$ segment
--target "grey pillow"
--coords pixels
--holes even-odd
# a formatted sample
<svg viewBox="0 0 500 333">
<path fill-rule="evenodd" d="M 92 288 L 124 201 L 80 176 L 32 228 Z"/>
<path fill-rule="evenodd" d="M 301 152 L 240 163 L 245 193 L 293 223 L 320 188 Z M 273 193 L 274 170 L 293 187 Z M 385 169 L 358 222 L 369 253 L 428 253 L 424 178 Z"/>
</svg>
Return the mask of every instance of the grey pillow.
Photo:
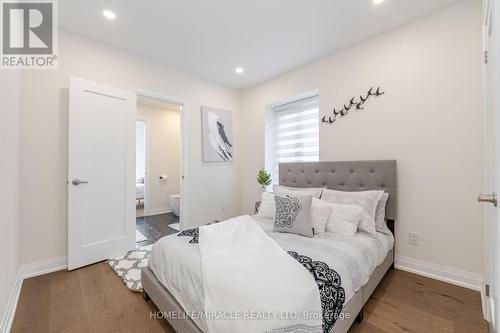
<svg viewBox="0 0 500 333">
<path fill-rule="evenodd" d="M 285 195 L 275 195 L 274 198 L 276 206 L 273 231 L 277 232 L 297 234 L 312 238 L 314 235 L 311 220 L 311 215 L 312 195 L 293 196 Z"/>
</svg>

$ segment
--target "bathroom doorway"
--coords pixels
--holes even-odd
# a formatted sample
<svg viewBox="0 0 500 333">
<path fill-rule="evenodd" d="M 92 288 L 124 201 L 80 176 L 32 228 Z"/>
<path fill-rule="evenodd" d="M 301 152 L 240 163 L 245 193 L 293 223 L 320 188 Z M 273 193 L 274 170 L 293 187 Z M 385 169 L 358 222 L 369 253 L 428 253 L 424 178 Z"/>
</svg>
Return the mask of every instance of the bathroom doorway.
<svg viewBox="0 0 500 333">
<path fill-rule="evenodd" d="M 141 119 L 137 117 L 136 120 L 136 176 L 136 186 L 135 184 L 136 191 L 135 195 L 136 203 L 136 219 L 144 216 L 145 199 L 146 173 L 146 131 L 149 124 L 146 119 Z"/>
<path fill-rule="evenodd" d="M 158 239 L 181 230 L 181 219 L 185 219 L 183 206 L 185 208 L 183 185 L 185 185 L 185 174 L 183 170 L 185 163 L 183 159 L 185 152 L 183 143 L 185 142 L 183 124 L 185 108 L 185 103 L 146 93 L 137 92 L 136 129 L 136 243 L 138 247 L 154 244 Z"/>
</svg>

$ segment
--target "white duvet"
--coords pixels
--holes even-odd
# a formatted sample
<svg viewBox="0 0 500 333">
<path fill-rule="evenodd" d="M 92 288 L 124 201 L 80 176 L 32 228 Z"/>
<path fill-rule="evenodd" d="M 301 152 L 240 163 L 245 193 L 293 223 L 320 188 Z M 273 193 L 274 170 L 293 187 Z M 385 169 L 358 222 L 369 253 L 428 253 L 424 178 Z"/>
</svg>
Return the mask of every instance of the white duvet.
<svg viewBox="0 0 500 333">
<path fill-rule="evenodd" d="M 273 240 L 269 237 L 255 221 L 248 216 L 241 217 L 199 229 L 199 243 L 204 295 L 204 309 L 206 314 L 215 314 L 215 317 L 206 320 L 208 332 L 220 333 L 224 332 L 233 333 L 283 331 L 300 327 L 305 332 L 321 333 L 322 329 L 320 293 L 313 277 L 304 267 L 287 253 Z M 290 314 L 298 316 L 290 319 Z"/>
<path fill-rule="evenodd" d="M 311 238 L 290 234 L 272 232 L 272 221 L 253 217 L 245 217 L 256 222 L 268 236 L 274 240 L 284 251 L 292 251 L 301 255 L 326 264 L 337 272 L 341 279 L 341 283 L 345 296 L 344 304 L 348 303 L 357 290 L 367 283 L 370 276 L 377 266 L 381 264 L 392 247 L 394 242 L 392 235 L 377 234 L 376 238 L 359 232 L 355 237 L 346 237 L 328 232 L 322 235 Z M 215 267 L 210 267 L 208 262 L 202 266 L 201 258 L 206 259 L 202 253 L 200 258 L 200 248 L 203 252 L 203 246 L 189 243 L 191 237 L 180 237 L 175 234 L 160 239 L 153 247 L 148 265 L 158 279 L 171 293 L 183 308 L 192 318 L 202 331 L 207 333 L 216 332 L 212 324 L 201 315 L 206 309 L 206 298 L 208 294 L 208 306 L 217 306 L 216 294 L 211 295 L 210 290 L 205 290 L 208 281 L 220 278 L 220 276 L 211 276 L 212 272 L 228 274 L 232 273 L 220 271 L 226 265 L 224 261 L 221 265 L 212 263 Z M 251 291 L 253 281 L 236 275 L 235 280 L 248 286 L 244 292 Z M 206 235 L 204 227 L 200 227 L 200 245 Z M 253 257 L 258 259 L 264 257 L 261 253 Z M 235 257 L 229 256 L 227 260 L 234 261 Z M 267 280 L 255 282 L 265 284 Z M 205 274 L 209 274 L 206 281 L 204 281 Z M 242 295 L 238 301 L 245 301 Z M 230 311 L 235 309 L 226 309 Z"/>
</svg>

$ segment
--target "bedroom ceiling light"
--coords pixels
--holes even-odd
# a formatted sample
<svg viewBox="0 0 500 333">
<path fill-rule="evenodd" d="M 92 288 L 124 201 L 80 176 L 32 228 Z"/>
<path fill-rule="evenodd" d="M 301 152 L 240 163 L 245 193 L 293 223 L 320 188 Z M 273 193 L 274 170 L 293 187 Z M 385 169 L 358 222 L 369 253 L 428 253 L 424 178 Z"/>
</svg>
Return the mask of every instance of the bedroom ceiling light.
<svg viewBox="0 0 500 333">
<path fill-rule="evenodd" d="M 236 67 L 235 69 L 235 73 L 239 74 L 243 74 L 244 72 L 244 68 L 240 67 Z"/>
<path fill-rule="evenodd" d="M 116 15 L 113 11 L 109 10 L 103 10 L 102 15 L 103 13 L 103 16 L 109 20 L 114 20 L 116 19 Z"/>
<path fill-rule="evenodd" d="M 372 0 L 373 5 L 378 5 L 382 4 L 385 0 Z"/>
</svg>

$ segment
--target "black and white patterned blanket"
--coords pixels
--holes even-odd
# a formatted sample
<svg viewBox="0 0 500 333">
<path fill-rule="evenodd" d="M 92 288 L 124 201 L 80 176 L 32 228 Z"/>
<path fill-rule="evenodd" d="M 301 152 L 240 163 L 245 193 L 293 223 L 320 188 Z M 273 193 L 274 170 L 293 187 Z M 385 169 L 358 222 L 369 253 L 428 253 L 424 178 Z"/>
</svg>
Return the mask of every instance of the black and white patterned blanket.
<svg viewBox="0 0 500 333">
<path fill-rule="evenodd" d="M 323 332 L 328 333 L 335 323 L 342 311 L 345 300 L 345 291 L 343 287 L 340 275 L 334 270 L 329 267 L 326 263 L 319 261 L 315 261 L 308 257 L 289 250 L 288 253 L 308 270 L 314 278 L 318 286 L 320 294 L 323 317 Z M 186 236 L 193 238 L 188 242 L 194 244 L 199 244 L 199 228 L 193 228 L 181 232 L 176 236 Z"/>
<path fill-rule="evenodd" d="M 345 292 L 341 285 L 341 278 L 339 274 L 325 263 L 320 261 L 314 261 L 310 258 L 292 251 L 287 252 L 306 268 L 313 276 L 319 288 L 323 315 L 323 332 L 328 333 L 333 326 L 342 311 L 345 300 Z"/>
<path fill-rule="evenodd" d="M 193 229 L 189 229 L 182 231 L 176 235 L 179 236 L 185 236 L 192 237 L 192 239 L 188 243 L 197 244 L 199 243 L 198 238 L 199 240 L 199 228 L 195 228 Z"/>
</svg>

